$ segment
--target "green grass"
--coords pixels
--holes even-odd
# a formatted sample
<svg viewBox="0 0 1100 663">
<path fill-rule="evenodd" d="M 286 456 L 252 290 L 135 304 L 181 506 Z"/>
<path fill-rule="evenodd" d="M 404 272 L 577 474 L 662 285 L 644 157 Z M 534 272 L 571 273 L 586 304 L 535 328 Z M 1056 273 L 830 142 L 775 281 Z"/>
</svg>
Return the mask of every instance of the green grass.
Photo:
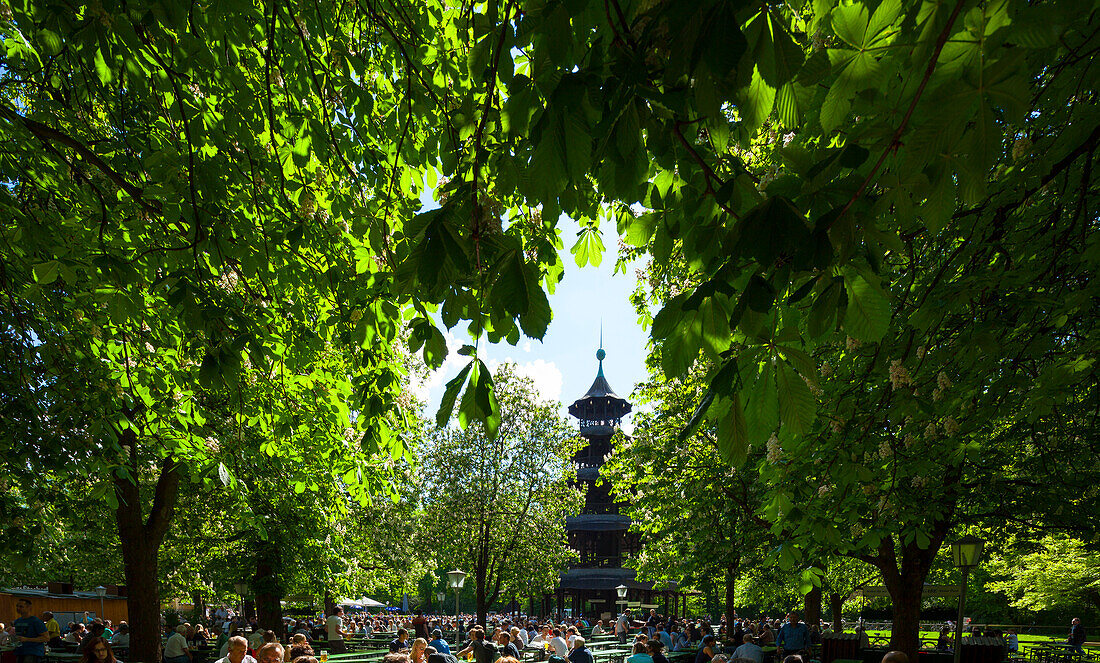
<svg viewBox="0 0 1100 663">
<path fill-rule="evenodd" d="M 1048 636 L 1032 634 L 1018 635 L 1021 650 L 1025 650 L 1034 645 L 1042 643 L 1060 643 L 1065 641 L 1065 636 Z M 868 630 L 868 635 L 873 641 L 876 637 L 881 638 L 889 638 L 890 631 L 884 630 Z M 930 640 L 935 641 L 938 637 L 938 632 L 934 631 L 920 631 L 920 637 L 922 641 Z"/>
</svg>

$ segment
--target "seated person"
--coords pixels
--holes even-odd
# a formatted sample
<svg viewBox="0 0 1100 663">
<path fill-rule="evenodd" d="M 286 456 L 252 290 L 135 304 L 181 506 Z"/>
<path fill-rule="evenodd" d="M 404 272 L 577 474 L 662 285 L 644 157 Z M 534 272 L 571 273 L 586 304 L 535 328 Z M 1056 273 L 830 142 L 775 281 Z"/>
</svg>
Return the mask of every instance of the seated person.
<svg viewBox="0 0 1100 663">
<path fill-rule="evenodd" d="M 128 648 L 130 644 L 129 626 L 126 622 L 122 622 L 118 625 L 116 634 L 111 638 L 110 643 L 113 647 L 122 648 Z"/>
<path fill-rule="evenodd" d="M 626 663 L 655 663 L 651 655 L 647 653 L 647 647 L 646 643 L 640 642 L 635 642 L 632 649 L 633 653 L 630 657 L 626 659 Z"/>
<path fill-rule="evenodd" d="M 737 647 L 733 653 L 733 657 L 739 659 L 748 659 L 758 663 L 763 663 L 764 657 L 764 653 L 761 647 L 754 643 L 754 639 L 751 633 L 745 633 L 742 639 L 743 644 Z"/>
</svg>

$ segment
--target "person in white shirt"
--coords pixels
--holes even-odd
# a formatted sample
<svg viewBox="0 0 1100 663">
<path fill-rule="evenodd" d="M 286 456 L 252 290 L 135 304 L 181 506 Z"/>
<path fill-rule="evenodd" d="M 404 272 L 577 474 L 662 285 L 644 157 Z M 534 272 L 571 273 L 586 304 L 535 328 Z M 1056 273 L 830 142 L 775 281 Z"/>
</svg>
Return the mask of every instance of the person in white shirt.
<svg viewBox="0 0 1100 663">
<path fill-rule="evenodd" d="M 753 660 L 756 663 L 763 663 L 764 655 L 762 648 L 756 645 L 753 641 L 753 636 L 750 634 L 745 634 L 743 638 L 743 644 L 738 647 L 733 653 L 733 657 L 736 659 L 740 658 Z"/>
<path fill-rule="evenodd" d="M 74 628 L 63 636 L 63 641 L 74 644 L 78 644 L 82 641 L 86 631 L 86 629 L 83 623 L 77 623 Z"/>
<path fill-rule="evenodd" d="M 181 624 L 176 627 L 175 632 L 167 640 L 164 650 L 164 659 L 166 663 L 191 663 L 191 654 L 186 640 L 187 624 Z"/>
<path fill-rule="evenodd" d="M 335 611 L 335 613 L 327 618 L 326 623 L 328 642 L 328 648 L 330 653 L 340 654 L 347 653 L 346 644 L 344 640 L 347 635 L 343 630 L 343 608 L 338 606 Z"/>
<path fill-rule="evenodd" d="M 559 629 L 555 629 L 553 632 L 553 636 L 550 641 L 551 646 L 557 655 L 563 657 L 567 657 L 569 649 L 567 641 L 563 638 Z"/>
<path fill-rule="evenodd" d="M 257 663 L 256 659 L 247 654 L 248 644 L 246 638 L 239 636 L 232 636 L 228 642 L 228 652 L 224 657 L 217 660 L 216 663 Z"/>
</svg>

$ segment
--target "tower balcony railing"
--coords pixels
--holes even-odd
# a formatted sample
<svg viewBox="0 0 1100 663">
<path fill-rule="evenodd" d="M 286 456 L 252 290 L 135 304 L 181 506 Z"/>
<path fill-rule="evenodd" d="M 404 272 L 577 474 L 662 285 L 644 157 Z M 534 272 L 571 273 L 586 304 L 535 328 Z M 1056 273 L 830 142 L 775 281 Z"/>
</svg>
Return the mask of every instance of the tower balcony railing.
<svg viewBox="0 0 1100 663">
<path fill-rule="evenodd" d="M 621 568 L 621 558 L 618 556 L 588 556 L 582 555 L 576 564 L 576 568 Z"/>
<path fill-rule="evenodd" d="M 580 514 L 604 515 L 611 514 L 616 515 L 618 511 L 616 503 L 612 501 L 594 501 L 584 505 Z"/>
<path fill-rule="evenodd" d="M 621 418 L 619 417 L 608 417 L 606 418 L 585 418 L 579 419 L 579 424 L 581 429 L 596 427 L 608 427 L 615 428 L 620 424 Z"/>
</svg>

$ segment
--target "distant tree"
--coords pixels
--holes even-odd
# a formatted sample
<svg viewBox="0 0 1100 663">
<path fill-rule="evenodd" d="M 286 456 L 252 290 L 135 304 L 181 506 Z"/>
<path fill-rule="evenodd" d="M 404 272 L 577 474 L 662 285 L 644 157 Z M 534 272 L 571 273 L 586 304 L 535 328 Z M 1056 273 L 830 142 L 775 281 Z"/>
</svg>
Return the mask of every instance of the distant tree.
<svg viewBox="0 0 1100 663">
<path fill-rule="evenodd" d="M 582 496 L 572 483 L 575 476 L 572 457 L 581 444 L 575 430 L 560 415 L 560 404 L 541 400 L 531 380 L 516 373 L 515 365 L 502 364 L 493 379 L 501 416 L 496 435 L 490 436 L 483 424 L 438 429 L 426 437 L 421 450 L 424 514 L 416 536 L 422 547 L 435 551 L 437 559 L 470 573 L 465 584 L 473 586 L 478 622 L 484 624 L 489 607 L 500 600 L 550 590 L 574 553 L 567 545 L 565 518 L 580 511 Z"/>
<path fill-rule="evenodd" d="M 988 570 L 996 579 L 986 583 L 986 590 L 1003 593 L 1013 607 L 1035 611 L 1080 608 L 1085 601 L 1095 609 L 1100 609 L 1100 553 L 1080 539 L 1062 535 L 1046 535 L 1036 541 L 1018 541 L 1014 549 L 992 557 L 987 564 Z"/>
</svg>

